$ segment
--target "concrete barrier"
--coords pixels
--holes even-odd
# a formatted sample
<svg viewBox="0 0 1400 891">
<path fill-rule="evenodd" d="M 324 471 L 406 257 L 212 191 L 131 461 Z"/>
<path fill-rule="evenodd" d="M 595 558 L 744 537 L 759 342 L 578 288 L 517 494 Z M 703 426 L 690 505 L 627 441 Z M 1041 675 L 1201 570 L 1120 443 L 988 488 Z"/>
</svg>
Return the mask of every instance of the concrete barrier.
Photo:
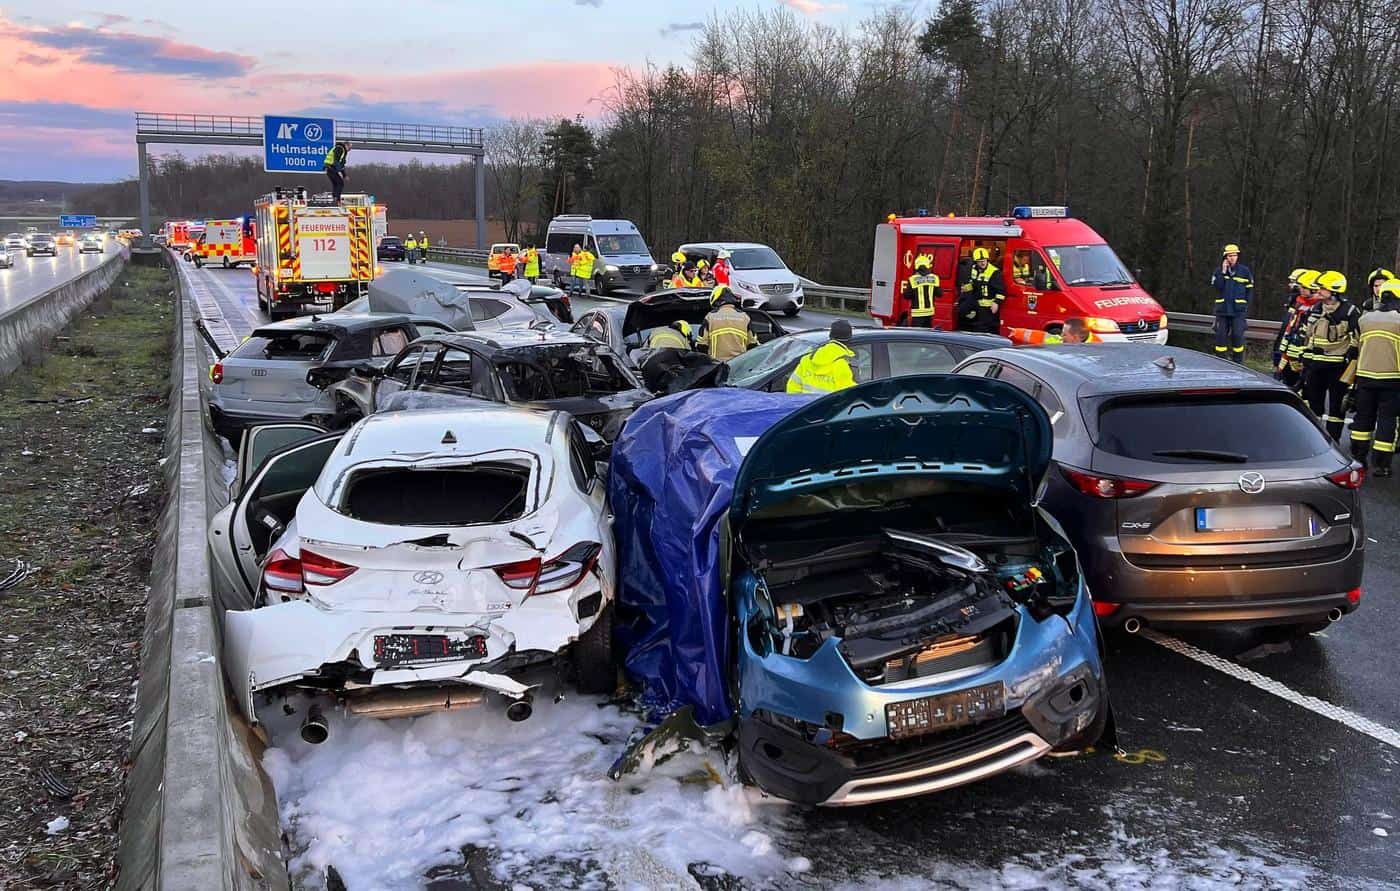
<svg viewBox="0 0 1400 891">
<path fill-rule="evenodd" d="M 183 290 L 178 294 L 164 468 L 166 500 L 161 516 L 148 603 L 125 808 L 120 833 L 118 889 L 171 889 L 205 891 L 289 888 L 273 787 L 260 765 L 262 742 L 240 718 L 223 682 L 218 627 L 211 595 L 206 530 L 212 500 L 222 496 L 216 464 L 222 460 L 203 422 L 198 384 L 205 362 Z"/>
<path fill-rule="evenodd" d="M 128 257 L 127 250 L 123 248 L 96 267 L 19 305 L 0 312 L 0 378 L 3 378 L 27 362 L 32 362 L 42 353 L 43 347 L 98 295 L 106 291 L 117 277 Z"/>
</svg>

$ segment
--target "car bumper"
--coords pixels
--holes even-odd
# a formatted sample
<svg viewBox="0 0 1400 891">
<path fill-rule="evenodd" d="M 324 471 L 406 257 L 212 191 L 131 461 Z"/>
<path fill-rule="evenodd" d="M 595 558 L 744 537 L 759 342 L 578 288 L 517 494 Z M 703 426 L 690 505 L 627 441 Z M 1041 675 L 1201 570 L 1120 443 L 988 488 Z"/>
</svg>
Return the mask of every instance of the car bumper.
<svg viewBox="0 0 1400 891">
<path fill-rule="evenodd" d="M 1171 625 L 1203 623 L 1284 624 L 1325 619 L 1336 610 L 1346 615 L 1359 606 L 1349 593 L 1361 587 L 1365 552 L 1358 542 L 1364 534 L 1354 531 L 1350 547 L 1331 561 L 1267 566 L 1147 568 L 1132 562 L 1138 555 L 1126 556 L 1119 550 L 1080 551 L 1089 585 L 1101 612 L 1100 621 L 1105 627 L 1118 627 L 1132 617 L 1146 624 Z"/>
<path fill-rule="evenodd" d="M 741 661 L 758 660 L 759 666 L 746 665 L 741 688 L 764 691 L 739 717 L 739 744 L 743 768 L 756 784 L 771 794 L 797 803 L 831 806 L 860 805 L 930 793 L 980 780 L 1041 757 L 1053 748 L 1077 742 L 1107 710 L 1107 694 L 1090 603 L 1084 592 L 1067 620 L 1054 615 L 1038 622 L 1023 611 L 1012 652 L 1005 660 L 976 674 L 942 682 L 935 676 L 918 686 L 870 687 L 857 678 L 833 646 L 824 646 L 806 661 L 771 655 L 758 659 L 746 645 Z M 889 738 L 885 705 L 997 683 L 1003 684 L 1005 713 L 985 721 L 899 740 Z M 838 722 L 843 743 L 821 740 L 821 728 L 831 729 Z M 762 680 L 748 675 L 748 670 L 776 669 Z"/>
<path fill-rule="evenodd" d="M 229 439 L 236 445 L 239 436 L 244 430 L 255 425 L 306 420 L 317 415 L 330 414 L 330 406 L 319 401 L 303 403 L 266 404 L 257 411 L 230 410 L 210 400 L 208 407 L 211 426 L 216 433 Z"/>
<path fill-rule="evenodd" d="M 743 307 L 747 309 L 760 309 L 778 311 L 784 311 L 791 308 L 802 309 L 805 304 L 805 294 L 801 288 L 784 295 L 756 295 L 745 292 L 738 292 Z"/>
<path fill-rule="evenodd" d="M 1165 345 L 1168 340 L 1168 329 L 1164 327 L 1155 332 L 1129 333 L 1095 333 L 1101 341 L 1108 343 L 1123 343 L 1127 342 L 1145 344 Z"/>
</svg>

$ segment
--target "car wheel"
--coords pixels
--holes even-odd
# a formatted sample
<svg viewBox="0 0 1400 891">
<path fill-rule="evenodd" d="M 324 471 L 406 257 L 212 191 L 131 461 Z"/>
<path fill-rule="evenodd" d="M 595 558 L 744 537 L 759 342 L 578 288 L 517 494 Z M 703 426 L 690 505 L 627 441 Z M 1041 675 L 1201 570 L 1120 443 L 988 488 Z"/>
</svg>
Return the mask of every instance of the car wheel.
<svg viewBox="0 0 1400 891">
<path fill-rule="evenodd" d="M 230 264 L 228 258 L 224 257 L 222 261 L 223 268 L 227 269 L 230 268 Z"/>
<path fill-rule="evenodd" d="M 267 313 L 267 304 L 264 298 L 259 293 L 257 300 L 258 309 L 262 312 Z"/>
<path fill-rule="evenodd" d="M 602 296 L 607 294 L 608 290 L 601 276 L 595 276 L 593 282 L 593 290 L 595 295 Z"/>
<path fill-rule="evenodd" d="M 203 264 L 202 258 L 196 257 L 192 259 L 194 264 L 197 268 L 202 268 Z"/>
<path fill-rule="evenodd" d="M 796 317 L 801 309 L 797 304 L 793 303 L 787 306 L 784 310 L 784 315 L 789 318 Z"/>
<path fill-rule="evenodd" d="M 603 610 L 589 630 L 582 635 L 572 649 L 570 655 L 576 685 L 580 693 L 602 695 L 612 693 L 616 686 L 616 668 L 613 662 L 613 609 L 609 604 Z"/>
</svg>

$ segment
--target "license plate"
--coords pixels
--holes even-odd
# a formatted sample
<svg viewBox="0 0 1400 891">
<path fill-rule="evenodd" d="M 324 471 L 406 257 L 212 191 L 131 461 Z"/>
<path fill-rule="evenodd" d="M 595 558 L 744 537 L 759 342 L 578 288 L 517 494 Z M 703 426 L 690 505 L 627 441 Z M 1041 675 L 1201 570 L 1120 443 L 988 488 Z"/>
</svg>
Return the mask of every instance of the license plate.
<svg viewBox="0 0 1400 891">
<path fill-rule="evenodd" d="M 998 682 L 960 691 L 889 704 L 885 708 L 889 735 L 893 740 L 916 736 L 995 718 L 1004 714 L 1004 684 Z"/>
<path fill-rule="evenodd" d="M 374 653 L 376 665 L 381 668 L 389 668 L 406 665 L 418 665 L 485 657 L 486 653 L 486 639 L 481 636 L 455 638 L 444 635 L 414 634 L 393 634 L 374 636 Z"/>
<path fill-rule="evenodd" d="M 1229 532 L 1277 530 L 1292 527 L 1292 508 L 1287 505 L 1262 505 L 1258 506 L 1214 508 L 1197 508 L 1195 526 L 1197 532 Z"/>
</svg>

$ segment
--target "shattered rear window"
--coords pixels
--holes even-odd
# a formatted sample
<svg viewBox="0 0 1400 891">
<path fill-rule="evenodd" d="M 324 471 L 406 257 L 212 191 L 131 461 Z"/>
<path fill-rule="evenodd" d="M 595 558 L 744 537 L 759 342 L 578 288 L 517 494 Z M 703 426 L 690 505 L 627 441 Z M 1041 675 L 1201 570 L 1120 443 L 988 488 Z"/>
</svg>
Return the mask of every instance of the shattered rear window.
<svg viewBox="0 0 1400 891">
<path fill-rule="evenodd" d="M 587 346 L 531 350 L 528 355 L 512 356 L 496 362 L 511 401 L 532 401 L 576 397 L 604 397 L 635 388 L 635 384 L 609 352 Z"/>
<path fill-rule="evenodd" d="M 524 466 L 501 462 L 452 467 L 410 468 L 376 468 L 359 471 L 350 477 L 338 512 L 355 519 L 378 524 L 404 526 L 461 526 L 510 522 L 524 515 L 529 505 L 530 470 Z"/>
<path fill-rule="evenodd" d="M 286 334 L 266 335 L 254 335 L 246 340 L 230 354 L 231 358 L 306 361 L 318 359 L 335 340 L 329 334 L 309 332 L 287 332 Z"/>
</svg>

